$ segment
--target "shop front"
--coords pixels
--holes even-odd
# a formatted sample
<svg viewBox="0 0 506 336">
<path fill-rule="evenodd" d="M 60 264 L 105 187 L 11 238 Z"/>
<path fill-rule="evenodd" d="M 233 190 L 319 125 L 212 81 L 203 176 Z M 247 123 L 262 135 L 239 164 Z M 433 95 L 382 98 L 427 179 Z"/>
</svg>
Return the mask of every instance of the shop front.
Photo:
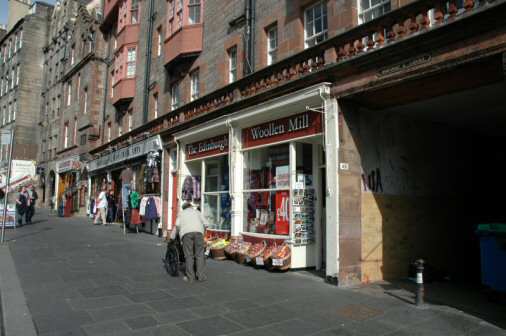
<svg viewBox="0 0 506 336">
<path fill-rule="evenodd" d="M 206 124 L 175 134 L 175 140 L 179 143 L 181 163 L 179 169 L 180 182 L 178 194 L 182 200 L 192 201 L 195 205 L 199 205 L 209 225 L 208 236 L 226 237 L 230 231 L 231 241 L 238 240 L 247 245 L 274 248 L 286 245 L 290 255 L 289 269 L 314 267 L 320 270 L 330 264 L 325 257 L 336 258 L 336 253 L 327 253 L 328 246 L 335 249 L 337 236 L 326 237 L 325 231 L 337 232 L 336 228 L 329 230 L 324 225 L 337 226 L 334 212 L 338 206 L 333 206 L 327 211 L 328 200 L 336 201 L 335 187 L 330 187 L 326 179 L 326 157 L 331 151 L 324 151 L 324 127 L 326 123 L 325 106 L 320 94 L 326 85 L 306 89 L 215 120 Z M 335 276 L 338 261 L 334 258 L 331 262 L 330 276 Z"/>
<path fill-rule="evenodd" d="M 184 144 L 184 162 L 181 168 L 181 200 L 184 202 L 191 202 L 200 208 L 207 221 L 208 224 L 207 237 L 216 237 L 229 238 L 231 227 L 231 200 L 229 191 L 230 187 L 229 166 L 228 153 L 229 155 L 229 137 L 227 132 L 201 140 Z M 226 126 L 215 130 L 225 132 L 227 131 Z"/>
<path fill-rule="evenodd" d="M 162 163 L 163 156 L 160 136 L 156 136 L 135 143 L 115 151 L 110 152 L 97 159 L 90 161 L 88 167 L 91 188 L 89 213 L 93 215 L 96 211 L 95 201 L 102 189 L 107 192 L 108 203 L 107 222 L 112 223 L 117 222 L 124 223 L 131 229 L 158 234 L 162 213 L 161 206 L 162 202 L 161 187 L 163 183 L 163 177 L 160 170 Z"/>
<path fill-rule="evenodd" d="M 76 213 L 85 213 L 85 196 L 87 188 L 86 183 L 82 184 L 82 171 L 83 165 L 79 159 L 79 155 L 75 155 L 56 162 L 56 184 L 57 188 L 56 199 L 56 205 L 59 215 L 63 217 L 69 217 Z"/>
</svg>

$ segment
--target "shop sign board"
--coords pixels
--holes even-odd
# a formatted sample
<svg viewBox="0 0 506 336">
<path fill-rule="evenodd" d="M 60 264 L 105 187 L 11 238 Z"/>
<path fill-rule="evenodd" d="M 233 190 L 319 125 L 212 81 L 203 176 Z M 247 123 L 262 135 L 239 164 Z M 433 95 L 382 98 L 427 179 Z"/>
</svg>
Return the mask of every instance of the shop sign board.
<svg viewBox="0 0 506 336">
<path fill-rule="evenodd" d="M 73 156 L 57 162 L 56 165 L 56 169 L 57 173 L 63 173 L 72 170 L 80 170 L 81 166 L 81 164 L 78 156 Z"/>
<path fill-rule="evenodd" d="M 255 126 L 243 129 L 243 147 L 246 148 L 297 138 L 315 134 L 321 133 L 322 129 L 322 118 L 320 113 L 308 111 L 303 113 L 257 125 Z"/>
<path fill-rule="evenodd" d="M 124 161 L 136 158 L 140 156 L 146 155 L 150 152 L 155 151 L 159 151 L 162 149 L 162 145 L 160 136 L 156 136 L 138 142 L 133 144 L 129 146 L 110 153 L 88 163 L 88 171 L 93 171 L 101 169 Z"/>
<path fill-rule="evenodd" d="M 186 145 L 186 158 L 187 160 L 205 157 L 224 153 L 228 152 L 229 143 L 229 139 L 228 134 L 224 134 L 218 136 Z"/>
</svg>

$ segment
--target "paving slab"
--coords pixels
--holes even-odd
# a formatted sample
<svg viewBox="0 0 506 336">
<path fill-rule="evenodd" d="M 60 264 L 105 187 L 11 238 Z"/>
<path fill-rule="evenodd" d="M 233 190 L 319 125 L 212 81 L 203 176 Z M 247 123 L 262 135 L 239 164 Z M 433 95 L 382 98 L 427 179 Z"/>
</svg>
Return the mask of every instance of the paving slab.
<svg viewBox="0 0 506 336">
<path fill-rule="evenodd" d="M 484 302 L 474 306 L 470 299 L 463 300 L 460 310 L 439 301 L 421 310 L 411 305 L 412 293 L 394 286 L 377 284 L 351 289 L 341 289 L 324 283 L 322 279 L 307 271 L 272 273 L 227 261 L 221 262 L 207 260 L 208 282 L 187 284 L 179 277 L 170 277 L 162 267 L 161 258 L 165 251 L 165 245 L 158 237 L 145 234 L 123 234 L 119 226 L 93 226 L 84 218 L 57 218 L 40 211 L 37 216 L 42 220 L 34 225 L 8 231 L 8 247 L 26 309 L 37 326 L 40 336 L 88 336 L 92 335 L 151 336 L 234 335 L 238 336 L 259 335 L 317 335 L 322 336 L 343 335 L 347 336 L 388 335 L 429 335 L 436 334 L 474 336 L 504 336 L 506 331 L 496 326 L 506 326 L 506 308 Z M 445 296 L 447 287 L 434 296 L 457 298 L 459 293 Z M 473 298 L 479 298 L 480 293 L 465 291 Z M 25 332 L 5 336 L 26 336 Z M 5 290 L 0 282 L 0 292 Z"/>
</svg>

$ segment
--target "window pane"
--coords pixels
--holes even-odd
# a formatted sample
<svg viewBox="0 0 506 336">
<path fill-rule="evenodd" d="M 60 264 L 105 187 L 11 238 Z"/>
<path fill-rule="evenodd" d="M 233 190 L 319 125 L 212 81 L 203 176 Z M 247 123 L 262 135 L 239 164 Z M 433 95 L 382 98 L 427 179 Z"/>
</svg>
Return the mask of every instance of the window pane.
<svg viewBox="0 0 506 336">
<path fill-rule="evenodd" d="M 244 231 L 249 232 L 284 235 L 289 234 L 289 190 L 283 190 L 281 191 L 275 191 L 257 192 L 245 193 L 244 198 L 244 209 L 247 209 L 247 213 L 244 217 Z"/>
<path fill-rule="evenodd" d="M 228 154 L 219 158 L 206 160 L 205 192 L 229 191 L 229 177 Z"/>
<path fill-rule="evenodd" d="M 282 144 L 284 145 L 272 146 L 254 150 L 246 151 L 244 154 L 245 164 L 244 185 L 244 189 L 271 189 L 275 188 L 280 189 L 284 189 L 289 188 L 289 155 L 288 144 Z"/>
<path fill-rule="evenodd" d="M 209 224 L 209 228 L 213 229 L 224 230 L 230 230 L 230 218 L 231 202 L 230 197 L 228 193 L 222 193 L 218 194 L 204 194 L 204 199 L 203 214 L 207 220 Z"/>
</svg>

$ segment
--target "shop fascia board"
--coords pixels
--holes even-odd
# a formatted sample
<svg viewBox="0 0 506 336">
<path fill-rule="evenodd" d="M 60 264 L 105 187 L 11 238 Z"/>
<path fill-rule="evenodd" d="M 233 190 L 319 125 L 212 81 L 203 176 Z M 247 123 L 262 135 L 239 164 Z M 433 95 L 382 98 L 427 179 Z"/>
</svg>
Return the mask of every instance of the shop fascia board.
<svg viewBox="0 0 506 336">
<path fill-rule="evenodd" d="M 280 119 L 298 113 L 303 113 L 309 108 L 322 107 L 322 95 L 327 95 L 330 90 L 331 82 L 323 82 L 276 98 L 213 120 L 205 123 L 174 134 L 174 140 L 186 143 L 207 139 L 227 132 L 228 128 L 239 126 L 239 127 L 244 128 L 268 121 Z"/>
</svg>

